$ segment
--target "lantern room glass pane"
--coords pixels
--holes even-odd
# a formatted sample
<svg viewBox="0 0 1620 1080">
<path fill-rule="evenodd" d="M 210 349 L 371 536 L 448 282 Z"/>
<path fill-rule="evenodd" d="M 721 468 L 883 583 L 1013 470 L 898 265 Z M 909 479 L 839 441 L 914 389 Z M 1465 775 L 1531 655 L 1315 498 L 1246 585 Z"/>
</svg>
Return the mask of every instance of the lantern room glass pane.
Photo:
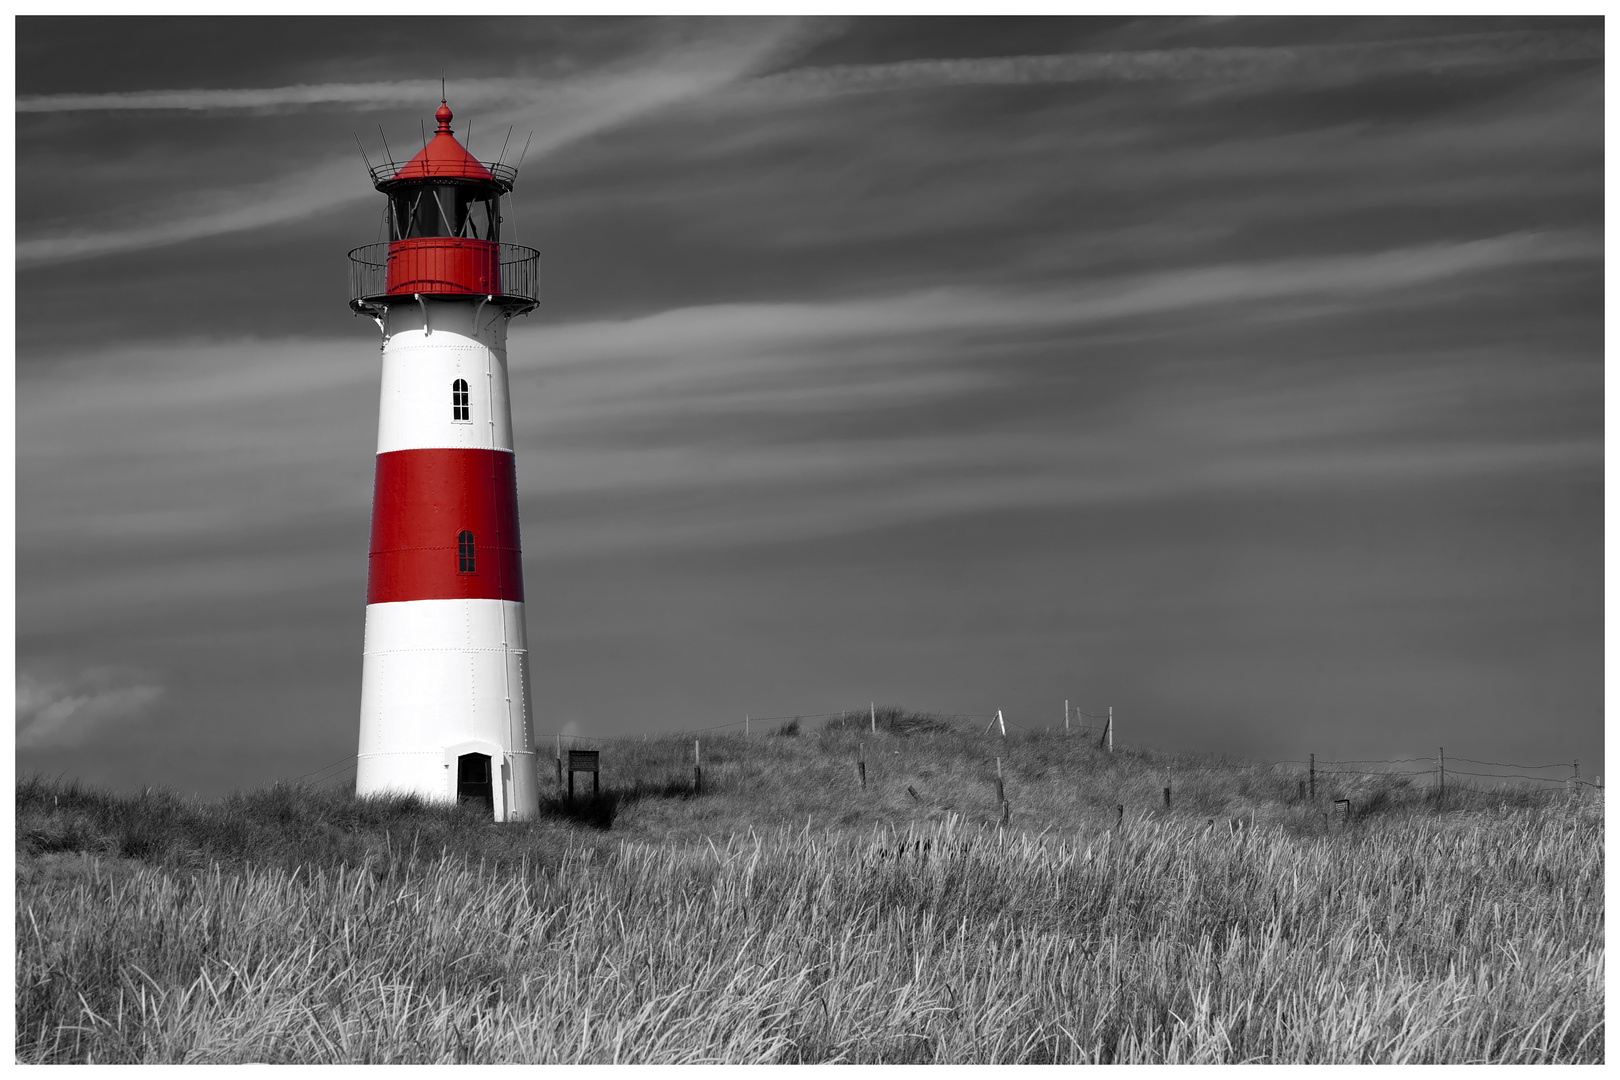
<svg viewBox="0 0 1620 1080">
<path fill-rule="evenodd" d="M 499 241 L 499 201 L 487 197 L 487 190 L 468 184 L 413 184 L 395 191 L 390 197 L 390 240 L 430 237 L 461 237 L 493 241 Z"/>
<path fill-rule="evenodd" d="M 414 188 L 411 225 L 413 237 L 450 237 L 459 235 L 466 219 L 468 206 L 471 201 L 472 189 L 464 185 L 440 184 L 427 184 Z"/>
</svg>

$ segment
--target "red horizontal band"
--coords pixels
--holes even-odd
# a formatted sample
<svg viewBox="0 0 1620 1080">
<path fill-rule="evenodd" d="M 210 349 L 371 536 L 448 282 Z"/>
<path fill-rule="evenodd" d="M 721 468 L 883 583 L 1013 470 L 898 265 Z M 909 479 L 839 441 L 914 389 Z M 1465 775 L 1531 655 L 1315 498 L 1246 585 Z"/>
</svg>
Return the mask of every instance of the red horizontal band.
<svg viewBox="0 0 1620 1080">
<path fill-rule="evenodd" d="M 458 238 L 432 237 L 395 241 L 389 244 L 386 288 L 389 294 L 468 295 L 501 293 L 500 245 L 494 242 Z"/>
<path fill-rule="evenodd" d="M 432 448 L 388 452 L 377 455 L 371 534 L 367 603 L 464 598 L 523 600 L 522 569 L 513 454 L 504 450 Z M 464 573 L 458 536 L 464 531 L 473 533 L 473 572 Z"/>
</svg>

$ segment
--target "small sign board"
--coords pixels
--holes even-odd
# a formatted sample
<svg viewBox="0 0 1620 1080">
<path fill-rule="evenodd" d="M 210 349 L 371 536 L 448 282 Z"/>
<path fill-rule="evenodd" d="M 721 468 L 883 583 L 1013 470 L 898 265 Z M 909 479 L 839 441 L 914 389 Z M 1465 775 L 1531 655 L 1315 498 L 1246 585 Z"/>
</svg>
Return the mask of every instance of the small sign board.
<svg viewBox="0 0 1620 1080">
<path fill-rule="evenodd" d="M 567 773 L 567 786 L 569 799 L 572 800 L 574 795 L 574 773 L 579 772 L 591 773 L 593 780 L 593 797 L 599 794 L 600 786 L 599 751 L 591 750 L 570 750 Z"/>
</svg>

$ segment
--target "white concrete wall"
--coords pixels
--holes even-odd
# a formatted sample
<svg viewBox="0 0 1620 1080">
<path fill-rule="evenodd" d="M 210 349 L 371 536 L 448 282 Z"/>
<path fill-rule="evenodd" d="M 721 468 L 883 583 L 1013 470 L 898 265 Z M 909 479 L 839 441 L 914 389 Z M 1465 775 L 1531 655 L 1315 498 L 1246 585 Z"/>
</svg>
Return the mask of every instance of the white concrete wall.
<svg viewBox="0 0 1620 1080">
<path fill-rule="evenodd" d="M 453 800 L 455 789 L 454 761 L 444 759 L 445 747 L 474 742 L 495 747 L 496 770 L 507 758 L 524 757 L 525 761 L 509 763 L 516 787 L 511 816 L 532 817 L 536 798 L 528 655 L 522 603 L 487 599 L 439 599 L 367 605 L 357 786 L 358 793 L 414 792 L 433 800 Z M 509 816 L 497 805 L 497 818 Z"/>
<path fill-rule="evenodd" d="M 377 452 L 423 448 L 454 448 L 513 449 L 506 358 L 506 321 L 498 307 L 487 303 L 480 309 L 476 300 L 426 302 L 426 328 L 421 304 L 413 303 L 392 307 L 384 321 L 388 337 L 384 347 Z M 452 418 L 451 384 L 460 377 L 469 387 L 470 421 L 456 422 Z"/>
</svg>

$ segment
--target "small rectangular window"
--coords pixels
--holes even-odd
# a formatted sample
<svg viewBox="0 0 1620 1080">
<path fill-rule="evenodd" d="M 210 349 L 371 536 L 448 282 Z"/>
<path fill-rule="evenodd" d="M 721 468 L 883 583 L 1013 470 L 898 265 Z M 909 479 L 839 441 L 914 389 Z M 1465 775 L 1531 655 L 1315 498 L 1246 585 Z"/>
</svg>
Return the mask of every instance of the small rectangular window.
<svg viewBox="0 0 1620 1080">
<path fill-rule="evenodd" d="M 475 573 L 475 547 L 474 534 L 467 530 L 462 530 L 458 536 L 458 554 L 459 572 L 463 574 L 470 574 Z"/>
<path fill-rule="evenodd" d="M 470 399 L 468 383 L 463 379 L 455 379 L 452 385 L 452 399 L 453 421 L 470 421 Z"/>
</svg>

